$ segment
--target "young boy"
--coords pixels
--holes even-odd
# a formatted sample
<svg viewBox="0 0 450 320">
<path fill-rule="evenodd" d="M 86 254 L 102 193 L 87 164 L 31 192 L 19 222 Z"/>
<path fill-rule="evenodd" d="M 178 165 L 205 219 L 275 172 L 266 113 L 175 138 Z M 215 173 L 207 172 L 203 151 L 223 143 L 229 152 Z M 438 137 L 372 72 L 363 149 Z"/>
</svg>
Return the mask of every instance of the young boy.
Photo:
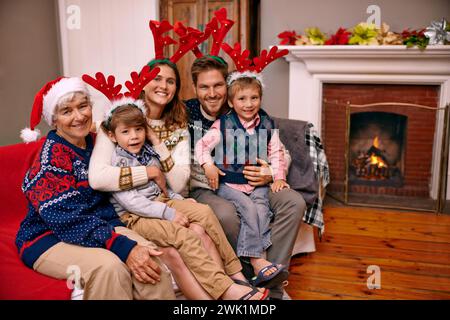
<svg viewBox="0 0 450 320">
<path fill-rule="evenodd" d="M 240 291 L 244 277 L 240 272 L 242 268 L 239 261 L 227 240 L 216 217 L 209 207 L 184 198 L 180 195 L 168 189 L 167 196 L 163 194 L 161 188 L 153 181 L 149 181 L 146 185 L 125 191 L 114 192 L 111 199 L 118 214 L 126 225 L 148 239 L 153 239 L 156 244 L 163 247 L 169 246 L 176 247 L 186 264 L 205 291 L 214 299 L 225 296 L 240 298 L 232 293 Z M 146 120 L 144 116 L 143 105 L 137 106 L 141 101 L 135 101 L 134 103 L 121 105 L 112 109 L 106 120 L 102 123 L 102 127 L 107 133 L 112 141 L 118 144 L 112 158 L 112 165 L 123 167 L 129 167 L 140 165 L 160 167 L 158 155 L 146 141 Z M 216 256 L 220 256 L 219 263 L 206 251 L 197 235 L 188 228 L 191 223 L 196 223 L 202 226 L 216 245 Z M 250 298 L 256 295 L 262 295 L 258 298 L 265 299 L 268 293 L 265 289 L 262 293 L 253 288 L 245 297 Z"/>
<path fill-rule="evenodd" d="M 237 247 L 237 254 L 241 257 L 247 257 L 253 266 L 265 264 L 264 268 L 260 270 L 254 282 L 255 286 L 275 287 L 288 278 L 288 273 L 285 266 L 271 263 L 264 258 L 265 251 L 271 246 L 269 225 L 273 216 L 270 210 L 268 197 L 269 187 L 254 187 L 249 184 L 242 172 L 245 165 L 250 164 L 256 164 L 256 158 L 262 158 L 271 163 L 274 174 L 274 182 L 271 187 L 273 193 L 289 187 L 286 181 L 284 155 L 279 138 L 272 119 L 261 109 L 262 85 L 258 75 L 252 73 L 232 72 L 227 79 L 228 91 L 228 104 L 232 109 L 229 113 L 222 116 L 211 127 L 210 131 L 196 144 L 195 155 L 199 163 L 203 167 L 210 186 L 214 189 L 218 189 L 217 194 L 230 201 L 234 204 L 241 219 L 241 224 Z M 211 152 L 222 141 L 223 152 L 216 152 L 216 164 L 212 159 Z M 272 271 L 269 275 L 265 274 L 268 269 Z M 223 155 L 223 159 L 218 159 L 217 155 Z"/>
</svg>

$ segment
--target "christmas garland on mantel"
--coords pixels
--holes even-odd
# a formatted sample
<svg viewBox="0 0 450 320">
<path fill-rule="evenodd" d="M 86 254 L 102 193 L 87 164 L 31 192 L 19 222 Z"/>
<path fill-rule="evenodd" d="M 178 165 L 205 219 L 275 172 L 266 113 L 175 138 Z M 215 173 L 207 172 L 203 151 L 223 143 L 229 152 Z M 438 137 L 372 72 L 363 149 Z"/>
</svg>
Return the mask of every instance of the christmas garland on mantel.
<svg viewBox="0 0 450 320">
<path fill-rule="evenodd" d="M 417 30 L 412 30 L 406 29 L 400 33 L 392 32 L 387 24 L 383 22 L 380 28 L 373 24 L 369 24 L 362 22 L 351 29 L 339 28 L 336 33 L 328 37 L 318 27 L 307 28 L 304 35 L 298 34 L 294 31 L 284 31 L 277 36 L 281 39 L 279 45 L 405 45 L 408 47 L 416 46 L 423 50 L 429 45 L 446 45 L 450 44 L 450 25 L 444 18 L 440 21 L 433 21 L 429 27 Z"/>
</svg>

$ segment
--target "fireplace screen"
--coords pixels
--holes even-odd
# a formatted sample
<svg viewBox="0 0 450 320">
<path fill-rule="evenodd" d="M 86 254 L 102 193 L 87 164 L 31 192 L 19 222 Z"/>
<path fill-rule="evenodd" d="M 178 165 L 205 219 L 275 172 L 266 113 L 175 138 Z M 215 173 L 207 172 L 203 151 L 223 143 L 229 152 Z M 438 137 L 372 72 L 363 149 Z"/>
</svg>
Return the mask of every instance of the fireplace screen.
<svg viewBox="0 0 450 320">
<path fill-rule="evenodd" d="M 325 150 L 330 170 L 331 183 L 327 186 L 327 194 L 334 199 L 350 205 L 370 206 L 424 211 L 443 212 L 447 199 L 446 184 L 450 134 L 449 117 L 449 107 L 439 108 L 401 102 L 382 102 L 359 105 L 348 102 L 330 101 L 324 99 L 324 112 L 322 132 Z"/>
<path fill-rule="evenodd" d="M 404 169 L 404 157 L 406 142 L 406 135 L 407 117 L 405 116 L 392 113 L 380 112 L 363 112 L 351 114 L 351 121 L 349 143 L 349 185 L 355 184 L 379 186 L 401 187 L 403 183 Z"/>
</svg>

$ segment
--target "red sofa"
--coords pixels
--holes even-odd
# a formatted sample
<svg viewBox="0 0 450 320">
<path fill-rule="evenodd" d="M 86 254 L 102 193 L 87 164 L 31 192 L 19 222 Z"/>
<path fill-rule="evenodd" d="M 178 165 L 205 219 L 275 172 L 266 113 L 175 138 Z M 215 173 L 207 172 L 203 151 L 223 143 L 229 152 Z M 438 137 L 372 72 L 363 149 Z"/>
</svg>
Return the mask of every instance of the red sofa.
<svg viewBox="0 0 450 320">
<path fill-rule="evenodd" d="M 57 280 L 40 274 L 26 267 L 19 258 L 17 249 L 15 245 L 15 237 L 20 224 L 27 213 L 27 202 L 21 190 L 23 178 L 31 163 L 39 150 L 44 140 L 42 138 L 40 141 L 28 144 L 21 143 L 14 145 L 0 147 L 0 214 L 1 218 L 0 229 L 0 254 L 1 258 L 0 269 L 0 299 L 17 300 L 15 299 L 32 300 L 44 299 L 61 300 L 66 300 L 71 298 L 71 291 L 67 286 L 65 280 Z"/>
</svg>

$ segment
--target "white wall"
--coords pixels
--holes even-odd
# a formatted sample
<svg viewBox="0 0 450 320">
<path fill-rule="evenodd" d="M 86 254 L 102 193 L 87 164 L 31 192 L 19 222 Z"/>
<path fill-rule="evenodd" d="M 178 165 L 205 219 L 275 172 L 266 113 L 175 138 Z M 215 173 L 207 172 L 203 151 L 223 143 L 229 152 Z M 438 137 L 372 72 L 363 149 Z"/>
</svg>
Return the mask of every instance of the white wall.
<svg viewBox="0 0 450 320">
<path fill-rule="evenodd" d="M 154 57 L 153 37 L 148 25 L 149 20 L 159 19 L 159 0 L 58 0 L 59 18 L 63 72 L 65 76 L 80 76 L 85 73 L 94 76 L 96 72 L 101 71 L 106 75 L 113 74 L 116 78 L 116 83 L 121 83 L 125 92 L 124 82 L 129 79 L 130 71 L 138 71 L 150 60 Z M 100 119 L 107 101 L 105 97 L 94 89 L 92 93 L 94 101 L 94 119 Z M 74 21 L 77 17 L 75 12 L 70 10 L 73 5 L 78 6 L 80 15 L 79 29 Z"/>
</svg>

